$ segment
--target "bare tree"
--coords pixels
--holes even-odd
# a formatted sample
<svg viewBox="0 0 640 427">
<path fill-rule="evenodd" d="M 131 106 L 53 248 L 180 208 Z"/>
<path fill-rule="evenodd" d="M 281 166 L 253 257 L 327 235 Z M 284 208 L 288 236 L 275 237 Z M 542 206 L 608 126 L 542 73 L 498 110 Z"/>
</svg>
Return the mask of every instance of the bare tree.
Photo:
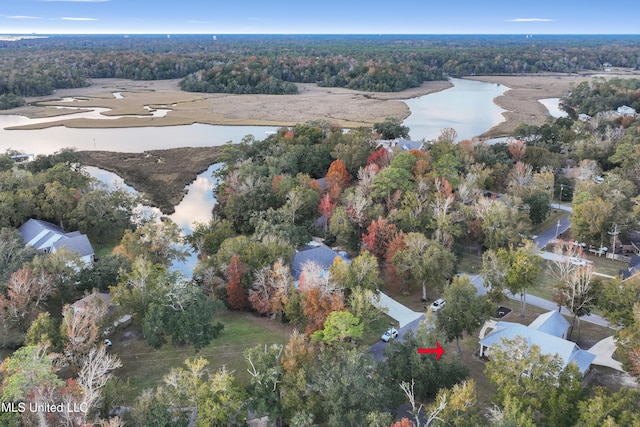
<svg viewBox="0 0 640 427">
<path fill-rule="evenodd" d="M 90 308 L 76 309 L 65 305 L 62 327 L 66 338 L 66 342 L 63 353 L 67 363 L 75 370 L 80 369 L 83 361 L 86 356 L 96 344 L 99 336 L 99 324 L 102 319 L 97 317 L 100 314 L 93 312 Z"/>
<path fill-rule="evenodd" d="M 61 414 L 68 425 L 86 425 L 88 421 L 91 421 L 91 414 L 101 399 L 102 397 L 102 390 L 112 376 L 112 371 L 122 366 L 121 362 L 116 355 L 108 354 L 105 346 L 102 345 L 98 347 L 94 346 L 88 352 L 81 360 L 81 368 L 78 374 L 77 383 L 82 393 L 67 393 L 63 395 L 65 406 L 75 410 L 62 412 Z"/>
<path fill-rule="evenodd" d="M 0 318 L 6 326 L 13 326 L 22 331 L 26 331 L 33 319 L 37 316 L 37 312 L 43 309 L 46 301 L 54 292 L 54 284 L 52 275 L 44 273 L 35 273 L 29 269 L 21 269 L 12 274 L 8 283 L 7 296 L 0 294 Z"/>
<path fill-rule="evenodd" d="M 573 315 L 573 321 L 570 336 L 573 332 L 577 319 L 578 329 L 578 339 L 580 339 L 580 318 L 585 315 L 589 314 L 597 302 L 598 291 L 596 282 L 593 278 L 593 267 L 590 263 L 577 268 L 569 278 L 563 290 L 563 294 L 566 307 L 570 310 Z"/>
</svg>

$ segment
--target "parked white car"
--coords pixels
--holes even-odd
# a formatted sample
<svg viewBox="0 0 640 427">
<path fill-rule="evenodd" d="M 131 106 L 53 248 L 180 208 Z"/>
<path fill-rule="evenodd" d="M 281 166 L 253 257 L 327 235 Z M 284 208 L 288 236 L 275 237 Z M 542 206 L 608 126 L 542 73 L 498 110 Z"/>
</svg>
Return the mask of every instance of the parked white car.
<svg viewBox="0 0 640 427">
<path fill-rule="evenodd" d="M 432 312 L 436 312 L 440 310 L 445 304 L 445 299 L 444 301 L 441 297 L 433 302 L 431 306 L 431 310 Z"/>
<path fill-rule="evenodd" d="M 570 263 L 577 266 L 585 266 L 587 265 L 587 261 L 584 259 L 576 257 L 570 257 L 569 260 Z"/>
<path fill-rule="evenodd" d="M 394 328 L 393 327 L 389 329 L 381 336 L 381 340 L 387 342 L 388 342 L 393 338 L 397 338 L 398 334 L 398 331 Z"/>
</svg>

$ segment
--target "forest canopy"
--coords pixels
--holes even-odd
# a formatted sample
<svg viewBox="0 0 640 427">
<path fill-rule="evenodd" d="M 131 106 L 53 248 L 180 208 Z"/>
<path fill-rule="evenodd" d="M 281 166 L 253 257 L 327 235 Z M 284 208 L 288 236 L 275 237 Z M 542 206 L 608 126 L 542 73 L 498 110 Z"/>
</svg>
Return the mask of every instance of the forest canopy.
<svg viewBox="0 0 640 427">
<path fill-rule="evenodd" d="M 0 41 L 0 96 L 12 94 L 18 97 L 50 95 L 56 89 L 88 86 L 91 78 L 121 78 L 139 80 L 180 79 L 182 90 L 202 92 L 279 94 L 297 93 L 296 83 L 316 83 L 322 86 L 347 88 L 368 91 L 394 92 L 417 86 L 429 80 L 443 80 L 450 76 L 537 73 L 546 72 L 569 73 L 598 70 L 608 67 L 620 67 L 636 69 L 640 66 L 640 38 L 636 36 L 538 36 L 530 38 L 517 35 L 492 36 L 480 35 L 293 35 L 225 35 L 213 37 L 202 35 L 179 35 L 169 38 L 157 35 L 86 35 L 82 36 L 61 36 L 13 41 Z M 15 99 L 4 97 L 0 108 L 10 108 L 16 105 Z"/>
</svg>

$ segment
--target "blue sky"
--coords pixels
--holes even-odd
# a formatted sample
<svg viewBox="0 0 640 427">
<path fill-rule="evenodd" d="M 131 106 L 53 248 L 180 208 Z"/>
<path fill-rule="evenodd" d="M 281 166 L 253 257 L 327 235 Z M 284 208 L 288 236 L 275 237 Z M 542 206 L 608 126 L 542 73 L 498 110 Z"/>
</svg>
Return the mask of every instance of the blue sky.
<svg viewBox="0 0 640 427">
<path fill-rule="evenodd" d="M 120 34 L 153 33 L 167 34 L 188 33 L 218 34 L 233 33 L 302 34 L 587 34 L 639 34 L 640 4 L 634 2 L 615 3 L 600 2 L 597 7 L 585 0 L 458 0 L 454 2 L 425 0 L 367 0 L 324 0 L 320 1 L 290 0 L 68 0 L 0 0 L 0 33 L 113 33 Z"/>
</svg>

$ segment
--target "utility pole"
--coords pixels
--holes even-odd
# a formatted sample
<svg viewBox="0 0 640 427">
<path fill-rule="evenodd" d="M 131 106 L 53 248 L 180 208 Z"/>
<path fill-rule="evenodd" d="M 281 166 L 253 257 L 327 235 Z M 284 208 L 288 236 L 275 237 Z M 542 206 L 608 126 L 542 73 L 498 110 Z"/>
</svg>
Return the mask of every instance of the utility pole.
<svg viewBox="0 0 640 427">
<path fill-rule="evenodd" d="M 561 184 L 560 186 L 560 190 L 558 202 L 558 209 L 560 209 L 560 206 L 562 199 L 564 184 Z"/>
<path fill-rule="evenodd" d="M 608 234 L 612 235 L 612 248 L 611 253 L 614 254 L 615 254 L 616 248 L 616 244 L 617 236 L 621 233 L 618 231 L 618 227 L 616 222 L 614 225 L 614 231 L 612 232 L 608 232 Z"/>
</svg>

